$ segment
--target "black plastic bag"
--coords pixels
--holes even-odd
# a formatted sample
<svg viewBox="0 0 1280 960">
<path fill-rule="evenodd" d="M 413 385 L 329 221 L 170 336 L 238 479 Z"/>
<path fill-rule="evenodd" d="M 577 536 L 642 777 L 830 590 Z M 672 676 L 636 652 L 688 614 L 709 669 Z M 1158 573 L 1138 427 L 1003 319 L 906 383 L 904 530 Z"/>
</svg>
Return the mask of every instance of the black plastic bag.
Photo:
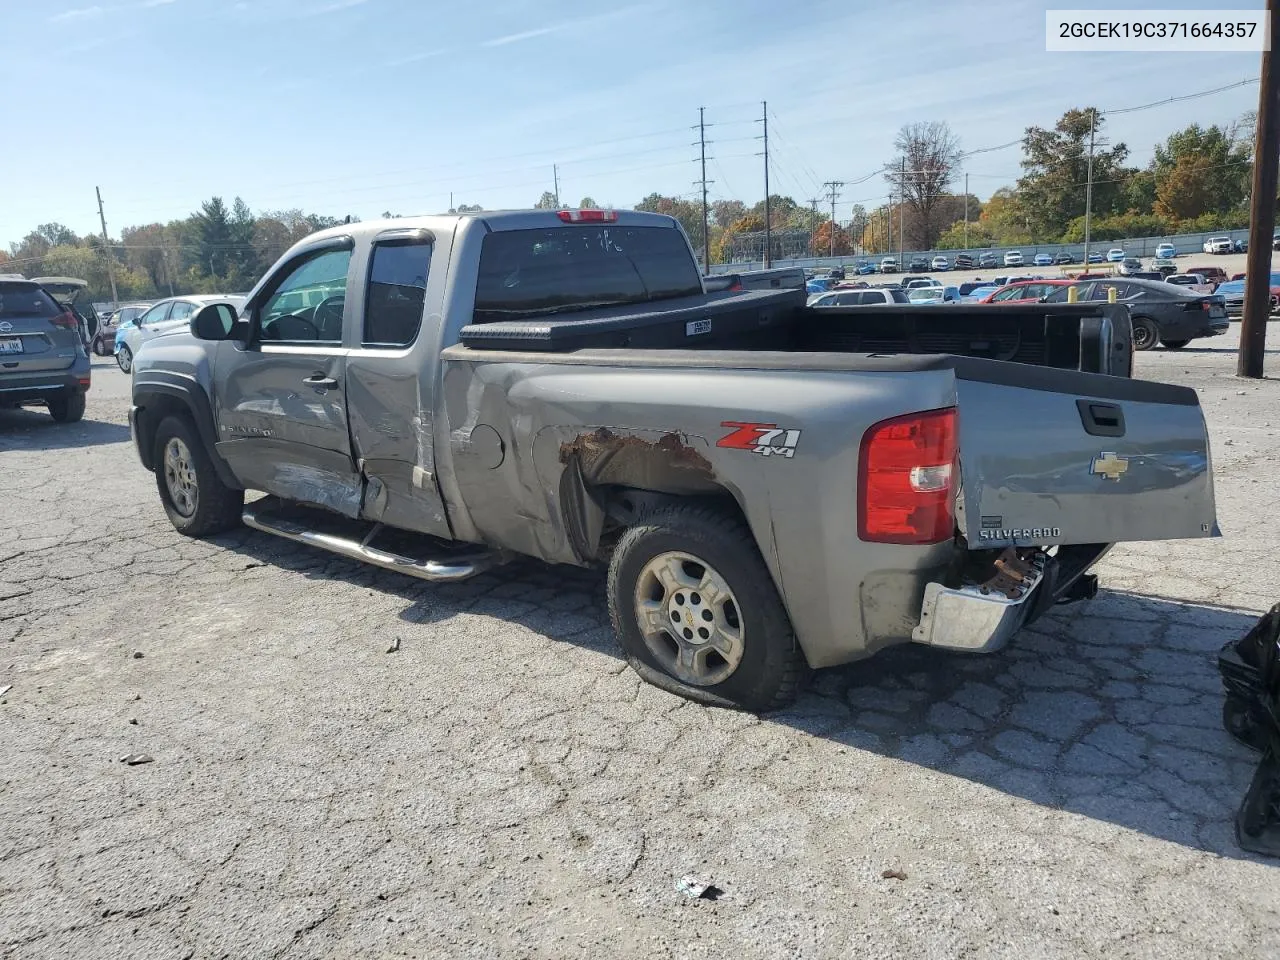
<svg viewBox="0 0 1280 960">
<path fill-rule="evenodd" d="M 1243 849 L 1267 856 L 1280 857 L 1280 604 L 1276 604 L 1243 638 L 1223 649 L 1218 661 L 1228 695 L 1224 709 L 1224 723 L 1229 731 L 1243 742 L 1262 750 L 1263 755 L 1236 816 L 1237 841 Z"/>
</svg>

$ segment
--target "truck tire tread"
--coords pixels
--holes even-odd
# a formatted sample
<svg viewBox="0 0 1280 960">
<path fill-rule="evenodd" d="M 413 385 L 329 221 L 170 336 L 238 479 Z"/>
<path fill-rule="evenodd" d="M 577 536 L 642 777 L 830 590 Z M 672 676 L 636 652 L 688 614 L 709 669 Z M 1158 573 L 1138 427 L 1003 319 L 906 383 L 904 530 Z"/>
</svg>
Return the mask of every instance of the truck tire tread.
<svg viewBox="0 0 1280 960">
<path fill-rule="evenodd" d="M 174 528 L 185 536 L 201 538 L 234 529 L 240 525 L 243 509 L 244 491 L 226 486 L 221 480 L 197 429 L 189 417 L 171 414 L 162 419 L 154 434 L 153 461 L 157 485 L 162 504 Z M 177 436 L 188 447 L 197 478 L 198 494 L 195 512 L 189 517 L 184 517 L 173 506 L 164 476 L 164 449 L 170 438 Z"/>
</svg>

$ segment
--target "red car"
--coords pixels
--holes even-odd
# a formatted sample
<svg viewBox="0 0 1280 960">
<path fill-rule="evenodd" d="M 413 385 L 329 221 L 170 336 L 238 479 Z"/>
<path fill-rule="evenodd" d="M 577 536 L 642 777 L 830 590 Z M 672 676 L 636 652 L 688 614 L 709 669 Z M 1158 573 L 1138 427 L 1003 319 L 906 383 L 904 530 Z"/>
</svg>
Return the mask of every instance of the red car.
<svg viewBox="0 0 1280 960">
<path fill-rule="evenodd" d="M 1015 303 L 1037 301 L 1053 292 L 1055 288 L 1069 285 L 1073 281 L 1066 279 L 1047 279 L 1045 280 L 1033 280 L 1017 281 L 1000 288 L 979 302 L 984 303 Z"/>
</svg>

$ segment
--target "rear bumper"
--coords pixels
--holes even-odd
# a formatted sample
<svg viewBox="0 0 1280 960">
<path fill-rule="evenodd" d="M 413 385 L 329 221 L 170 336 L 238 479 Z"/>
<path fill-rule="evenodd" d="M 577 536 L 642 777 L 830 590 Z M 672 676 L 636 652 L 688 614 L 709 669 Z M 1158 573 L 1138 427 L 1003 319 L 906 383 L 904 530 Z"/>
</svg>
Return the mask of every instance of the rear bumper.
<svg viewBox="0 0 1280 960">
<path fill-rule="evenodd" d="M 90 360 L 85 356 L 77 358 L 71 367 L 54 371 L 39 371 L 21 374 L 9 373 L 0 368 L 0 404 L 23 404 L 44 402 L 51 397 L 68 392 L 87 392 L 90 386 Z"/>
<path fill-rule="evenodd" d="M 919 624 L 912 633 L 913 641 L 948 650 L 975 653 L 991 653 L 1003 648 L 1015 633 L 1038 617 L 1048 608 L 1065 599 L 1074 599 L 1072 588 L 1109 549 L 1111 545 L 1085 545 L 1060 548 L 1057 556 L 1039 554 L 1021 569 L 1021 583 L 1006 580 L 1004 589 L 974 583 L 951 588 L 935 581 L 926 585 Z"/>
</svg>

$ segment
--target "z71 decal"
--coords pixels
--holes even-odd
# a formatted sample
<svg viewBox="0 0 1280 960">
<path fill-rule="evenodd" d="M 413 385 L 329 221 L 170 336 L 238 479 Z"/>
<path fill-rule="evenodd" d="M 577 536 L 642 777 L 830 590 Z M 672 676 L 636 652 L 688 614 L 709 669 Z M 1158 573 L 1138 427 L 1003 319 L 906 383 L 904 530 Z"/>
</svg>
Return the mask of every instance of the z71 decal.
<svg viewBox="0 0 1280 960">
<path fill-rule="evenodd" d="M 775 424 L 726 421 L 720 425 L 733 430 L 716 442 L 718 447 L 745 450 L 765 456 L 777 455 L 792 459 L 800 438 L 801 430 L 780 428 Z"/>
</svg>

